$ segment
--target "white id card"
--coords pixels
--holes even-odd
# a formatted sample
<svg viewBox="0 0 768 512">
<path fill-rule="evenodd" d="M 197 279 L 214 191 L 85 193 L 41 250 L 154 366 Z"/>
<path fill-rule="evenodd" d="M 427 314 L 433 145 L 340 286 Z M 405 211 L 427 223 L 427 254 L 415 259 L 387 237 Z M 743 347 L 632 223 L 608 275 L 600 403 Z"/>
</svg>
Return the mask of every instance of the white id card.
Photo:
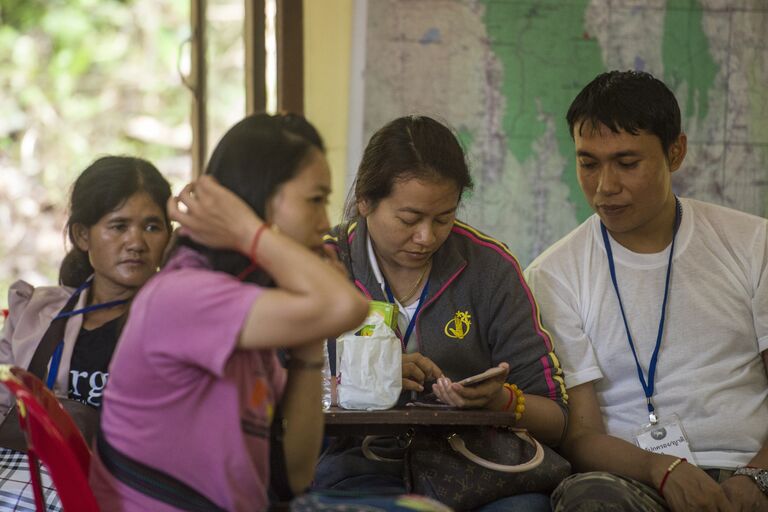
<svg viewBox="0 0 768 512">
<path fill-rule="evenodd" d="M 647 425 L 637 432 L 635 438 L 636 444 L 643 449 L 655 453 L 662 453 L 678 457 L 685 458 L 690 464 L 696 464 L 690 448 L 688 440 L 679 418 L 675 413 L 666 417 L 665 421 L 660 421 L 652 425 Z"/>
</svg>

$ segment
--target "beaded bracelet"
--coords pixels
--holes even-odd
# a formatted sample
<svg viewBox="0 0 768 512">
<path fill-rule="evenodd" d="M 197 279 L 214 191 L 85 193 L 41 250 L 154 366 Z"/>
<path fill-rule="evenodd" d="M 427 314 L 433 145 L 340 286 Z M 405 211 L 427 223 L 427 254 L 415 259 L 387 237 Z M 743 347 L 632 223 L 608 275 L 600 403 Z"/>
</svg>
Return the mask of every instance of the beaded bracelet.
<svg viewBox="0 0 768 512">
<path fill-rule="evenodd" d="M 515 399 L 516 397 L 516 403 L 514 411 L 515 413 L 515 418 L 518 422 L 521 419 L 525 410 L 525 399 L 523 395 L 523 391 L 519 389 L 517 385 L 513 384 L 505 383 L 504 386 L 510 393 L 510 397 L 508 402 L 503 410 L 509 410 L 510 407 Z"/>
<path fill-rule="evenodd" d="M 668 478 L 672 471 L 678 467 L 682 462 L 687 462 L 687 458 L 678 458 L 670 464 L 665 473 L 663 477 L 659 486 L 659 495 L 663 498 L 663 489 L 666 482 Z"/>
<path fill-rule="evenodd" d="M 251 243 L 249 252 L 247 255 L 251 261 L 248 267 L 238 274 L 237 278 L 242 281 L 249 275 L 259 267 L 256 256 L 256 250 L 258 242 L 265 229 L 269 228 L 270 224 L 264 221 L 257 229 Z"/>
</svg>

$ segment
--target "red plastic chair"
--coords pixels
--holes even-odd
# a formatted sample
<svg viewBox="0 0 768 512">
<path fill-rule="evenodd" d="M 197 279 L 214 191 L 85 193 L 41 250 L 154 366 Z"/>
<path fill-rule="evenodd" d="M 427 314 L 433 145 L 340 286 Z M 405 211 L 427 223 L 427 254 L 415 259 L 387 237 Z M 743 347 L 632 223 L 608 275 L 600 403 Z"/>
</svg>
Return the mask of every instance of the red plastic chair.
<svg viewBox="0 0 768 512">
<path fill-rule="evenodd" d="M 88 482 L 89 469 L 91 453 L 82 435 L 70 417 L 50 390 L 35 376 L 23 369 L 9 365 L 0 365 L 0 381 L 12 391 L 16 398 L 19 412 L 19 421 L 27 439 L 28 459 L 37 512 L 45 512 L 39 468 L 39 462 L 45 465 L 49 472 L 65 512 L 98 512 L 99 508 Z"/>
</svg>

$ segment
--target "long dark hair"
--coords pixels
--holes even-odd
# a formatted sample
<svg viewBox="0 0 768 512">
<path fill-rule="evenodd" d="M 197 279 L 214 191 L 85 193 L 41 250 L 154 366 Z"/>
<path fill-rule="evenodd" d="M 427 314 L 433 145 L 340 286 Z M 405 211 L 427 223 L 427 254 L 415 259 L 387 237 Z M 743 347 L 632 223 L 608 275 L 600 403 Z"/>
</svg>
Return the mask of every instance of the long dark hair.
<svg viewBox="0 0 768 512">
<path fill-rule="evenodd" d="M 302 116 L 293 114 L 282 114 L 272 115 L 261 113 L 248 116 L 229 129 L 219 142 L 212 155 L 205 173 L 215 177 L 220 184 L 232 191 L 246 202 L 260 218 L 265 219 L 267 204 L 281 185 L 294 178 L 310 156 L 313 150 L 325 152 L 324 144 L 317 130 Z M 250 264 L 248 258 L 235 251 L 214 249 L 198 244 L 187 238 L 181 237 L 178 245 L 190 246 L 205 255 L 215 270 L 237 275 Z M 265 274 L 256 273 L 247 279 L 262 284 L 267 283 Z"/>
<path fill-rule="evenodd" d="M 59 274 L 59 282 L 64 286 L 79 287 L 94 271 L 89 261 L 88 253 L 79 249 L 75 242 L 73 226 L 79 224 L 88 228 L 96 224 L 105 215 L 119 208 L 125 201 L 138 192 L 146 192 L 161 209 L 167 227 L 170 233 L 170 224 L 166 214 L 166 205 L 171 193 L 170 185 L 153 164 L 140 158 L 124 156 L 106 156 L 96 160 L 83 171 L 74 183 L 69 204 L 69 217 L 65 227 L 72 247 L 61 263 Z"/>
<path fill-rule="evenodd" d="M 390 122 L 378 130 L 371 138 L 365 149 L 355 180 L 354 186 L 348 195 L 345 207 L 345 218 L 348 220 L 358 216 L 357 202 L 364 200 L 370 201 L 372 209 L 376 207 L 379 201 L 389 196 L 396 180 L 413 178 L 434 179 L 446 179 L 454 182 L 458 189 L 460 197 L 465 189 L 471 189 L 473 185 L 463 148 L 457 138 L 448 127 L 429 117 L 412 115 L 398 118 Z"/>
</svg>

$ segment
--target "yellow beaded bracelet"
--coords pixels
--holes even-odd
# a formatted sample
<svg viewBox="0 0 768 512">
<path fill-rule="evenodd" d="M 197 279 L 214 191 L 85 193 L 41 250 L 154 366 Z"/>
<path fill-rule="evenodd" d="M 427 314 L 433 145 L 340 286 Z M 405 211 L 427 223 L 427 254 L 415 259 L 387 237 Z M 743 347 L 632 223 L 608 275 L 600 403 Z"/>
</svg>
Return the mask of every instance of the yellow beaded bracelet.
<svg viewBox="0 0 768 512">
<path fill-rule="evenodd" d="M 519 389 L 517 385 L 513 384 L 505 383 L 504 386 L 510 393 L 510 398 L 504 410 L 508 410 L 514 400 L 516 402 L 514 411 L 515 413 L 515 418 L 518 422 L 521 418 L 525 410 L 525 398 L 523 395 L 523 391 Z"/>
</svg>

